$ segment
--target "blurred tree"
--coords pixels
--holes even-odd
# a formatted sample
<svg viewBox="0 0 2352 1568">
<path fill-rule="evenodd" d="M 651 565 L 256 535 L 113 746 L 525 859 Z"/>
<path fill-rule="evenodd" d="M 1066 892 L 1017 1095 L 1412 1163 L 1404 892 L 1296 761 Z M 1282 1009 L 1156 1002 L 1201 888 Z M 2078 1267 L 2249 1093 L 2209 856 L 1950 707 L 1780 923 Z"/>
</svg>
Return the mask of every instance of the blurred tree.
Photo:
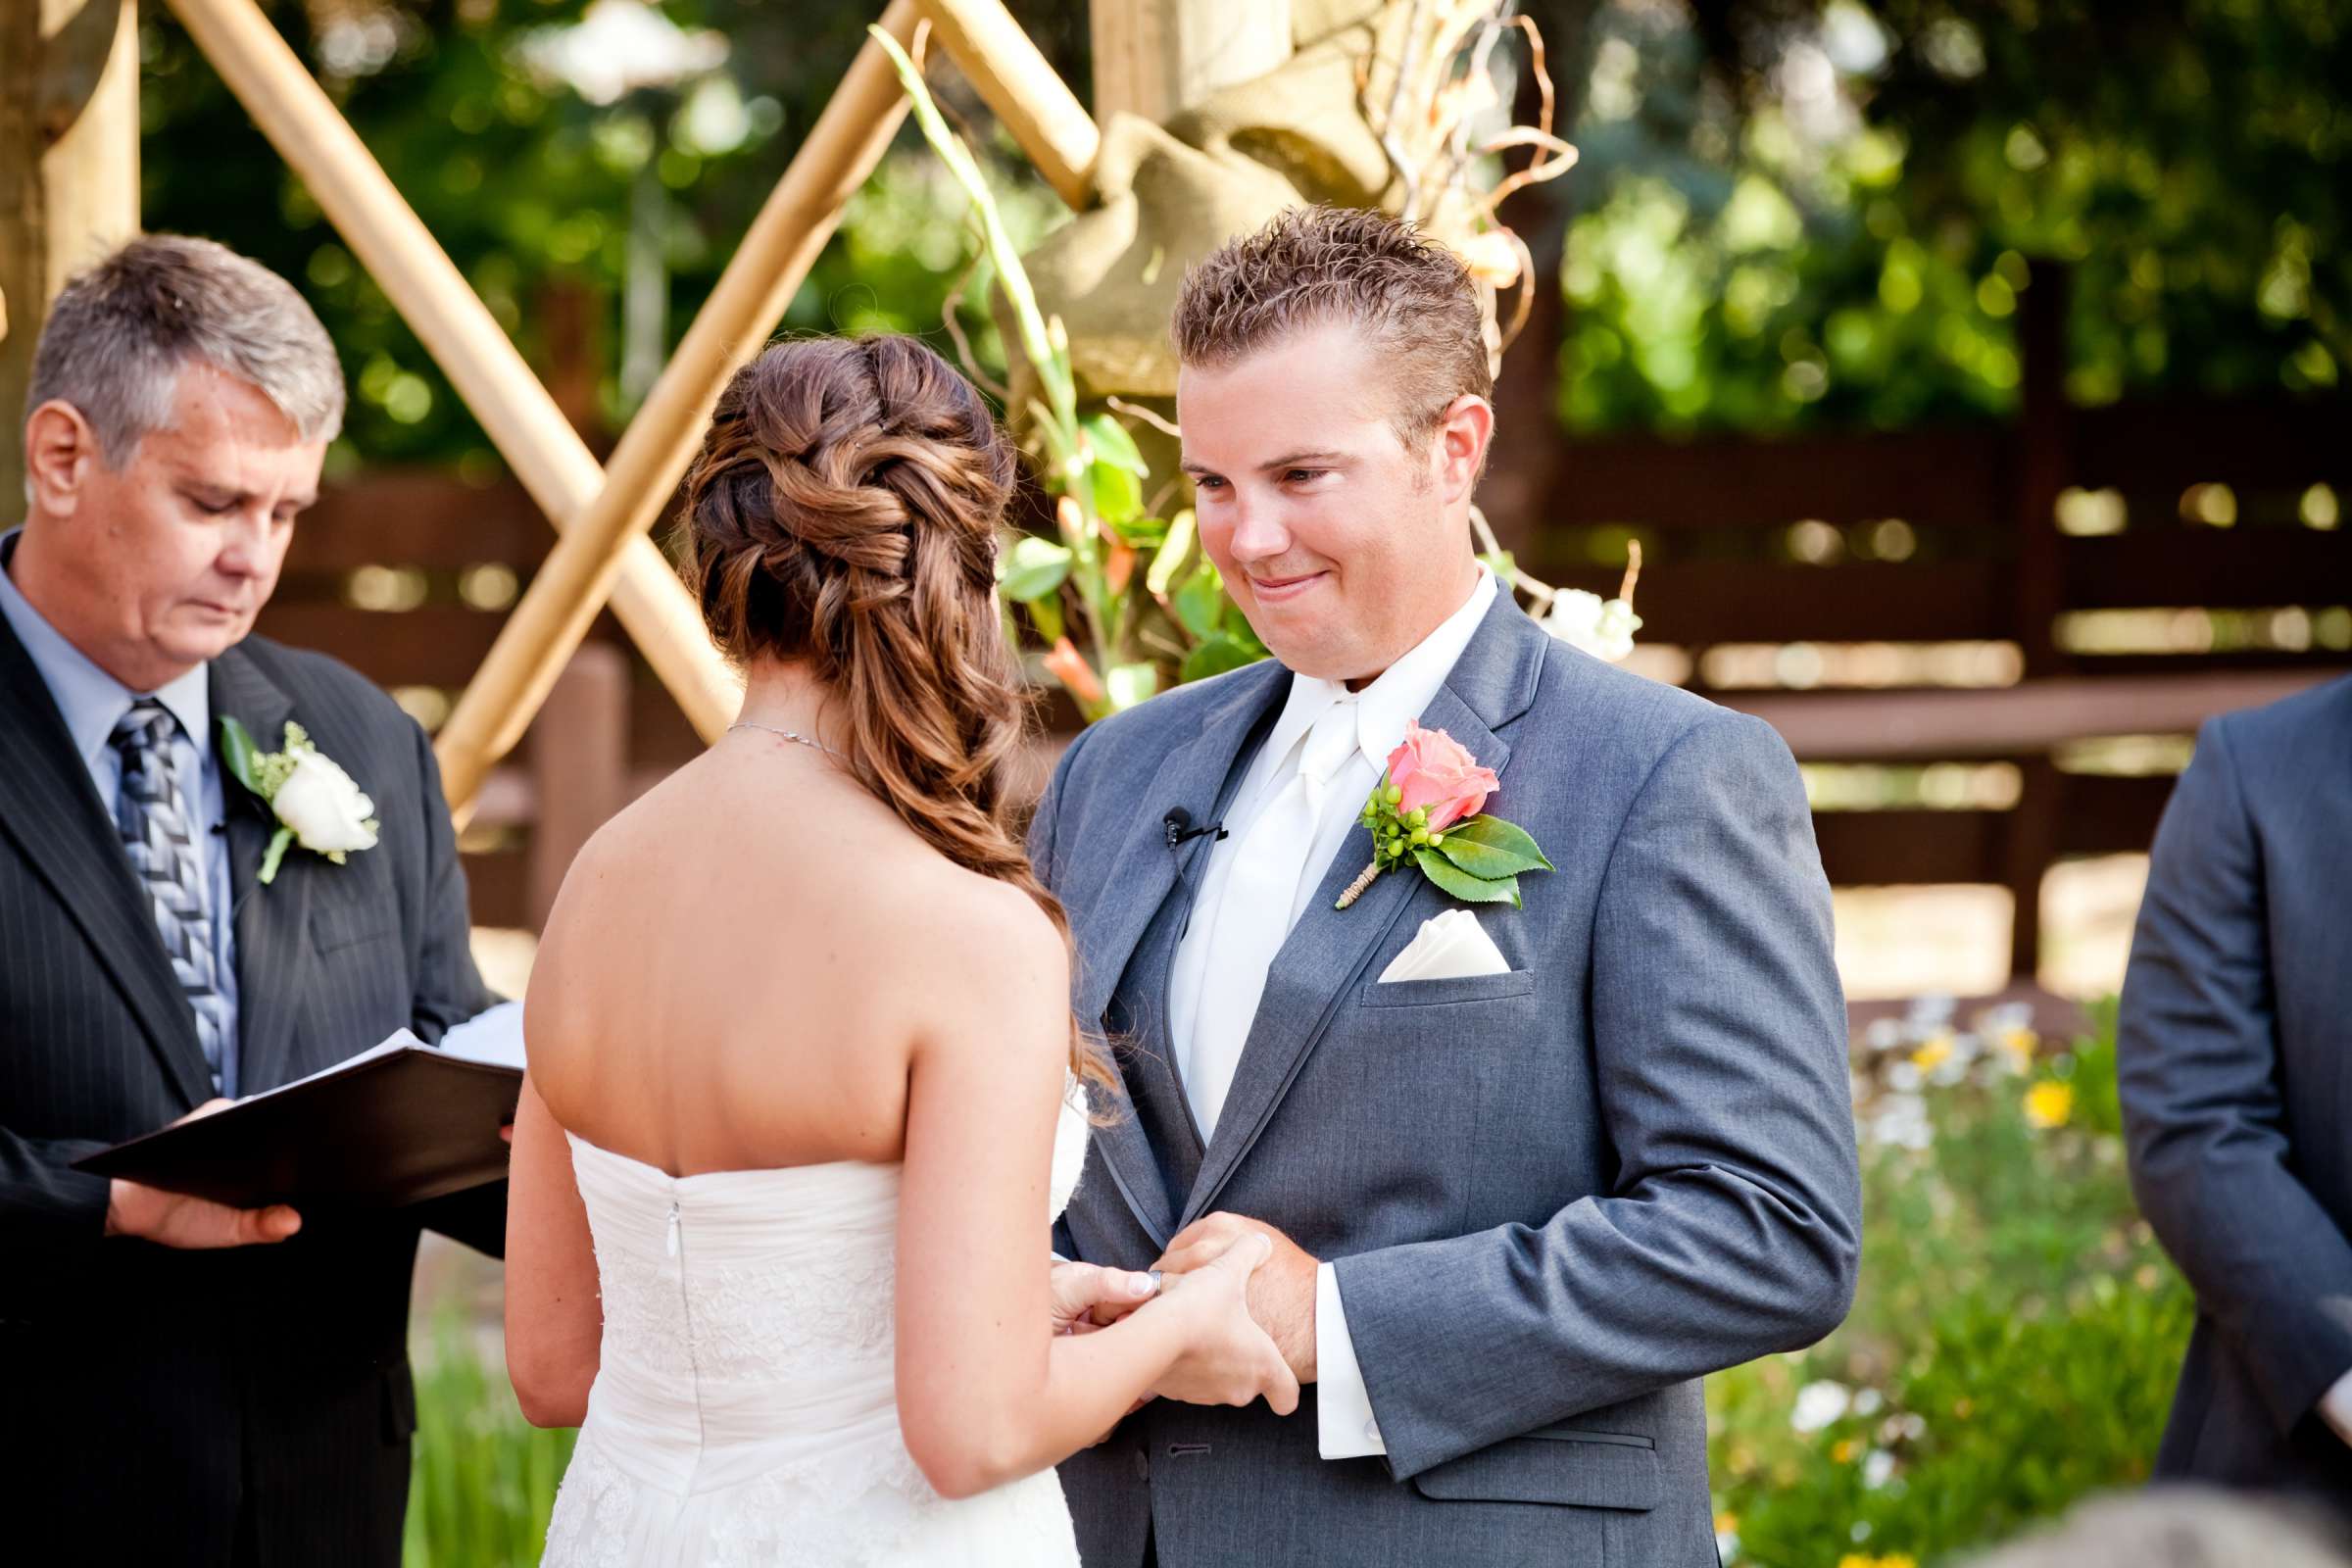
<svg viewBox="0 0 2352 1568">
<path fill-rule="evenodd" d="M 878 6 L 856 0 L 775 6 L 749 0 L 695 0 L 660 8 L 678 27 L 724 40 L 724 62 L 662 87 L 633 86 L 599 104 L 547 63 L 547 41 L 586 14 L 585 0 L 305 0 L 270 12 L 428 226 L 595 444 L 617 428 L 644 388 L 641 371 L 623 381 L 623 301 L 633 270 L 631 244 L 659 246 L 660 321 L 676 341 L 858 47 Z M 142 7 L 143 206 L 147 228 L 206 233 L 263 261 L 303 286 L 343 353 L 353 405 L 334 462 L 454 462 L 484 476 L 498 470 L 496 455 L 435 367 L 164 7 Z M 978 256 L 961 196 L 910 133 L 862 193 L 786 316 L 787 330 L 896 328 L 944 336 L 942 307 Z M 1025 244 L 1060 214 L 1057 199 L 1020 172 L 1008 142 L 981 138 L 1006 190 L 1006 223 Z M 980 272 L 964 283 L 962 318 L 984 364 L 1003 367 Z M 1073 26 L 1038 28 L 1041 44 L 1064 50 L 1084 40 L 1083 9 Z M 950 70 L 940 74 L 949 108 L 985 115 Z"/>
<path fill-rule="evenodd" d="M 2082 404 L 2132 394 L 2303 392 L 2335 388 L 2352 354 L 2352 258 L 2343 249 L 2352 125 L 2352 12 L 2336 0 L 2181 0 L 2137 7 L 2087 0 L 1533 0 L 1529 8 L 1568 56 L 1559 64 L 1585 163 L 1572 178 L 1528 193 L 1549 221 L 1517 220 L 1555 245 L 1572 320 L 1563 337 L 1557 404 L 1574 425 L 1771 428 L 1815 422 L 1890 424 L 2009 412 L 2020 369 L 2012 325 L 2029 256 L 2073 264 L 2069 390 Z"/>
<path fill-rule="evenodd" d="M 1505 409 L 1554 408 L 1576 427 L 1754 428 L 1995 416 L 2014 408 L 2019 369 L 2013 323 L 2029 256 L 2073 263 L 2069 387 L 2085 404 L 2151 392 L 2334 389 L 2352 353 L 2352 254 L 2344 243 L 2352 123 L 2352 12 L 2339 0 L 1532 0 L 1581 168 L 1514 199 L 1510 219 L 1561 279 L 1506 368 Z M 727 41 L 717 69 L 600 105 L 529 64 L 532 40 L 582 18 L 585 0 L 280 0 L 271 13 L 457 262 L 595 437 L 629 412 L 619 373 L 632 224 L 659 249 L 667 335 L 681 332 L 859 42 L 875 0 L 666 0 L 662 16 Z M 486 473 L 496 459 L 419 348 L 161 6 L 142 8 L 145 222 L 218 236 L 301 281 L 343 349 L 356 395 L 340 461 L 455 461 Z M 787 318 L 798 330 L 889 326 L 939 333 L 942 308 L 980 253 L 960 197 L 909 133 L 853 209 Z M 1002 138 L 975 134 L 1017 241 L 1031 243 L 1061 212 Z M 1069 81 L 1089 79 L 1083 0 L 1015 0 L 1013 11 Z M 985 366 L 1002 366 L 979 273 L 965 281 L 961 315 Z M 949 112 L 986 131 L 985 114 L 951 68 L 934 74 Z"/>
</svg>

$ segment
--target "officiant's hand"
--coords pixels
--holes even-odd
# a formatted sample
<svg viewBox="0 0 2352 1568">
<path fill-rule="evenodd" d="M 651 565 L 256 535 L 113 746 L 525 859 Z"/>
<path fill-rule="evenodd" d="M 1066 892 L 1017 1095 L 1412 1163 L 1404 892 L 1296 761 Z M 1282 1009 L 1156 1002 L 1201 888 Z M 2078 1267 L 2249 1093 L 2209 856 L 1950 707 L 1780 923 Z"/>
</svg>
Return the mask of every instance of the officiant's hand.
<svg viewBox="0 0 2352 1568">
<path fill-rule="evenodd" d="M 280 1204 L 258 1209 L 242 1209 L 199 1198 L 116 1179 L 111 1184 L 104 1234 L 143 1239 L 168 1247 L 193 1250 L 229 1248 L 279 1242 L 297 1233 L 301 1218 L 291 1206 Z M 226 1099 L 215 1099 L 171 1125 L 208 1115 L 234 1103 Z"/>
<path fill-rule="evenodd" d="M 1277 1346 L 1298 1383 L 1314 1382 L 1317 1374 L 1315 1316 L 1319 1261 L 1266 1222 L 1228 1212 L 1216 1212 L 1203 1216 L 1177 1234 L 1154 1267 L 1169 1274 L 1187 1273 L 1223 1254 L 1239 1238 L 1252 1233 L 1265 1235 L 1273 1245 L 1272 1255 L 1250 1278 L 1248 1304 L 1251 1315 Z"/>
</svg>

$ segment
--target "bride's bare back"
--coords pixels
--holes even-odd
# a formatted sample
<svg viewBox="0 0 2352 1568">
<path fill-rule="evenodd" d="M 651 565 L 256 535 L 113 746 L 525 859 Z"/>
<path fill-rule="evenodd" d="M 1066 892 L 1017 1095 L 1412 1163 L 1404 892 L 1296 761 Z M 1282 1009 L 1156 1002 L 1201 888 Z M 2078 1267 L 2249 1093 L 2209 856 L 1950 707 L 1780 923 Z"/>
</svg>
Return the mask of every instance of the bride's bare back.
<svg viewBox="0 0 2352 1568">
<path fill-rule="evenodd" d="M 1053 1336 L 1045 1266 L 1053 1147 L 1072 1067 L 1102 1071 L 1073 1041 L 1067 937 L 1004 818 L 1001 765 L 1019 745 L 1024 692 L 1001 633 L 994 589 L 998 540 L 1016 459 L 978 394 L 917 340 L 798 340 L 772 346 L 729 381 L 686 486 L 687 575 L 716 643 L 745 669 L 744 724 L 606 826 L 574 862 L 543 937 L 524 1012 L 529 1064 L 514 1125 L 507 1275 L 508 1368 L 526 1415 L 543 1423 L 578 1423 L 599 1381 L 605 1302 L 572 1140 L 675 1177 L 893 1161 L 892 1388 L 905 1451 L 942 1494 L 964 1496 L 1042 1469 L 1102 1433 L 1146 1390 L 1242 1403 L 1263 1391 L 1287 1411 L 1297 1384 L 1243 1303 L 1247 1275 L 1265 1251 L 1239 1249 L 1106 1330 Z M 822 740 L 834 756 L 778 736 L 778 728 Z"/>
<path fill-rule="evenodd" d="M 533 1081 L 556 1119 L 580 1138 L 674 1174 L 904 1157 L 909 1054 L 939 1006 L 942 970 L 1001 964 L 1024 935 L 1033 949 L 1052 936 L 1022 894 L 951 863 L 820 752 L 762 731 L 737 731 L 615 817 L 587 846 L 568 874 L 543 935 L 525 1010 Z"/>
</svg>

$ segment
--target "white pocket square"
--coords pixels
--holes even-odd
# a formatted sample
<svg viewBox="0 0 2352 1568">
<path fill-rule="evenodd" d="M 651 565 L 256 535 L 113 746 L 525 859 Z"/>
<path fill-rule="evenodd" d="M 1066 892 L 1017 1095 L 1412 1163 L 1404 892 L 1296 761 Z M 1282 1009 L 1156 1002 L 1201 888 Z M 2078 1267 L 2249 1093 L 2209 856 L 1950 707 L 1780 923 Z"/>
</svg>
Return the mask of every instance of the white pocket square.
<svg viewBox="0 0 2352 1568">
<path fill-rule="evenodd" d="M 1426 919 L 1412 941 L 1396 956 L 1379 977 L 1379 983 L 1458 978 L 1507 973 L 1510 966 L 1470 909 L 1457 907 Z"/>
</svg>

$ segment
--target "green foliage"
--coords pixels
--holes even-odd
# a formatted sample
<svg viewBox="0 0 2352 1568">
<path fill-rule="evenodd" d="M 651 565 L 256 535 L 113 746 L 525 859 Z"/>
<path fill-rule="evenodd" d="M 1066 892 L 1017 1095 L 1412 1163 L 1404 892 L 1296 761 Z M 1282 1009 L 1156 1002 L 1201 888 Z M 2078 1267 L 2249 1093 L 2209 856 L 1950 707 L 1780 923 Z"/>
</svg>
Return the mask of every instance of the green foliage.
<svg viewBox="0 0 2352 1568">
<path fill-rule="evenodd" d="M 524 1421 L 504 1373 L 471 1352 L 456 1320 L 444 1318 L 435 1328 L 433 1353 L 419 1359 L 416 1371 L 418 1419 L 403 1554 L 404 1568 L 525 1568 L 539 1561 L 555 1494 L 576 1438 L 574 1431 L 534 1429 Z"/>
<path fill-rule="evenodd" d="M 1061 682 L 1088 722 L 1134 706 L 1161 689 L 1164 673 L 1186 682 L 1245 664 L 1265 654 L 1204 555 L 1173 597 L 1169 591 L 1198 542 L 1192 513 L 1165 521 L 1145 514 L 1149 468 L 1132 435 L 1109 410 L 1080 414 L 1063 323 L 1043 316 L 1014 244 L 1003 223 L 993 184 L 962 139 L 948 125 L 922 76 L 896 42 L 877 25 L 870 34 L 890 56 L 908 97 L 912 115 L 926 142 L 966 196 L 1017 330 L 1026 366 L 1038 389 L 1024 410 L 1037 479 L 1051 497 L 1061 545 L 1026 536 L 1005 553 L 998 573 L 1008 636 L 1020 636 L 1009 607 L 1017 604 L 1049 650 L 1042 668 Z M 1084 649 L 1066 634 L 1074 612 Z M 1137 574 L 1140 553 L 1152 552 L 1149 570 Z"/>
<path fill-rule="evenodd" d="M 2155 1452 L 2193 1311 L 2188 1294 L 2132 1207 L 2114 1104 L 2113 1006 L 2094 1009 L 2094 1033 L 2066 1050 L 2036 1055 L 2019 1018 L 1995 1016 L 1971 1034 L 1931 1013 L 1883 1035 L 1862 1069 L 1866 1237 L 1862 1285 L 1850 1320 L 1819 1347 L 1746 1365 L 1710 1380 L 1711 1460 L 1723 1529 L 1738 1542 L 1727 1560 L 1782 1568 L 1835 1568 L 1845 1555 L 1927 1563 L 2002 1539 L 2089 1493 L 2143 1481 Z"/>
<path fill-rule="evenodd" d="M 592 430 L 615 431 L 631 409 L 619 380 L 622 295 L 629 277 L 631 211 L 648 200 L 668 344 L 681 335 L 862 40 L 875 8 L 859 4 L 777 7 L 751 0 L 674 0 L 662 8 L 677 24 L 723 31 L 731 49 L 724 69 L 671 90 L 638 90 L 603 107 L 528 71 L 520 50 L 541 28 L 577 22 L 587 0 L 391 0 L 365 7 L 268 7 L 270 16 L 505 330 Z M 164 6 L 141 7 L 142 195 L 146 227 L 205 234 L 262 261 L 302 287 L 341 352 L 352 400 L 333 463 L 455 463 L 471 477 L 494 476 L 502 464 L 423 348 Z M 987 279 L 961 225 L 962 203 L 952 182 L 907 140 L 849 203 L 842 225 L 787 310 L 784 327 L 804 331 L 892 329 L 943 336 L 942 314 L 962 281 L 957 316 L 984 367 L 1003 368 L 1003 351 L 985 307 Z M 979 150 L 1003 174 L 1002 219 L 1017 245 L 1033 244 L 1062 213 L 1058 202 L 999 140 Z"/>
<path fill-rule="evenodd" d="M 1579 55 L 1563 63 L 1584 165 L 1535 199 L 1555 204 L 1566 233 L 1562 411 L 1577 426 L 1765 429 L 1819 423 L 1898 423 L 2009 415 L 2020 397 L 2019 320 L 2035 261 L 2065 263 L 2068 393 L 2088 405 L 2128 395 L 2298 393 L 2338 388 L 2352 345 L 2352 255 L 2344 247 L 2351 136 L 2337 108 L 2352 83 L 2352 34 L 2339 6 L 2208 3 L 2132 11 L 2076 0 L 1977 9 L 1929 0 L 1751 1 L 1713 9 L 1538 0 L 1533 13 Z"/>
</svg>

